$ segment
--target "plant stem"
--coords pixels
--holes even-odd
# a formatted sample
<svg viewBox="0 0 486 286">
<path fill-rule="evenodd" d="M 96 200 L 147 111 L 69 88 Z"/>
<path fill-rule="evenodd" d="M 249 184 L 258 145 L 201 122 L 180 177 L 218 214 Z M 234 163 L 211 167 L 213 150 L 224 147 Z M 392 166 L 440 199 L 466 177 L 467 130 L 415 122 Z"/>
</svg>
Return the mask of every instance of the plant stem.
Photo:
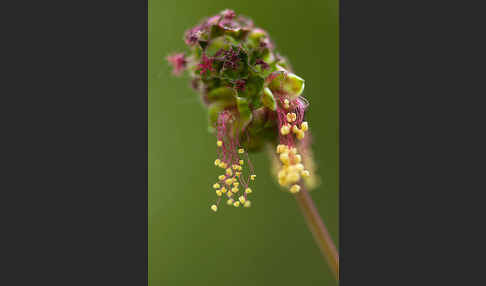
<svg viewBox="0 0 486 286">
<path fill-rule="evenodd" d="M 326 227 L 319 214 L 311 197 L 307 191 L 303 187 L 300 192 L 295 196 L 297 201 L 304 216 L 307 224 L 312 233 L 315 240 L 320 249 L 322 254 L 327 261 L 329 266 L 334 274 L 337 281 L 339 281 L 339 255 Z"/>
</svg>

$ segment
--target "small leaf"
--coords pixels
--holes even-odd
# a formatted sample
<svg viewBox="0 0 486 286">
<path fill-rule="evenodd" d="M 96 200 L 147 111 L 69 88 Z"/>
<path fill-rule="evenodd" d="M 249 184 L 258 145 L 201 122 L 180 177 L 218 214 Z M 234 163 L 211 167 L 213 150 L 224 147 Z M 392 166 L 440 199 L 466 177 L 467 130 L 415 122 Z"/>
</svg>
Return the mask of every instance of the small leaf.
<svg viewBox="0 0 486 286">
<path fill-rule="evenodd" d="M 281 67 L 277 66 L 278 70 L 280 73 L 272 80 L 268 86 L 272 91 L 278 91 L 283 92 L 291 97 L 291 99 L 294 99 L 302 94 L 305 86 L 305 80 L 292 73 L 287 71 Z"/>
<path fill-rule="evenodd" d="M 210 102 L 219 101 L 234 101 L 235 97 L 235 93 L 233 89 L 229 87 L 226 87 L 222 86 L 224 87 L 219 87 L 212 90 L 208 93 L 207 98 Z"/>
<path fill-rule="evenodd" d="M 236 97 L 237 108 L 239 113 L 239 120 L 237 120 L 237 127 L 240 131 L 246 128 L 246 126 L 251 122 L 253 115 L 252 117 L 252 112 L 249 106 L 249 101 L 245 98 L 241 97 L 237 96 L 239 97 Z"/>
<path fill-rule="evenodd" d="M 276 109 L 276 101 L 270 89 L 266 87 L 267 88 L 264 88 L 262 96 L 262 101 L 263 105 L 271 110 L 275 111 Z"/>
</svg>

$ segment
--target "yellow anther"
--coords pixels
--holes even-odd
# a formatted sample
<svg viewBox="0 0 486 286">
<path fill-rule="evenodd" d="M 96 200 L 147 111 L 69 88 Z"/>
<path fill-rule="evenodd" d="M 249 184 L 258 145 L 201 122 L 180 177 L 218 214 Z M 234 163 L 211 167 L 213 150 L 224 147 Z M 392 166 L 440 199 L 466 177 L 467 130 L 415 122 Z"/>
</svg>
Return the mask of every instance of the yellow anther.
<svg viewBox="0 0 486 286">
<path fill-rule="evenodd" d="M 288 153 L 284 152 L 286 153 L 281 153 L 280 156 L 280 160 L 282 163 L 287 165 L 289 162 L 289 157 Z"/>
<path fill-rule="evenodd" d="M 232 167 L 234 170 L 237 170 L 239 166 L 240 165 L 233 164 Z"/>
<path fill-rule="evenodd" d="M 243 205 L 243 206 L 248 208 L 249 207 L 251 206 L 251 201 L 247 200 Z"/>
<path fill-rule="evenodd" d="M 221 168 L 226 169 L 227 165 L 225 162 L 220 162 L 222 163 L 218 166 Z"/>
<path fill-rule="evenodd" d="M 304 169 L 304 168 L 303 164 L 299 163 L 295 165 L 295 168 L 299 171 L 305 170 Z"/>
<path fill-rule="evenodd" d="M 235 187 L 234 187 L 230 190 L 234 193 L 237 193 L 239 190 L 239 188 Z"/>
<path fill-rule="evenodd" d="M 227 191 L 227 189 L 223 186 L 220 190 L 222 193 L 226 193 Z"/>
<path fill-rule="evenodd" d="M 241 172 L 237 172 L 236 171 L 235 176 L 239 177 L 241 174 Z"/>
<path fill-rule="evenodd" d="M 243 165 L 244 163 L 244 161 L 243 160 L 239 160 L 239 165 Z"/>
<path fill-rule="evenodd" d="M 299 181 L 300 179 L 300 174 L 297 172 L 292 172 L 287 175 L 287 181 L 290 183 L 295 183 Z"/>
<path fill-rule="evenodd" d="M 234 200 L 230 198 L 230 199 L 227 200 L 227 205 L 232 205 L 234 201 Z"/>
<path fill-rule="evenodd" d="M 297 126 L 298 125 L 293 125 L 292 130 L 292 132 L 297 134 L 300 130 Z"/>
<path fill-rule="evenodd" d="M 225 175 L 221 175 L 217 177 L 219 178 L 218 179 L 221 181 L 225 179 L 227 177 Z"/>
<path fill-rule="evenodd" d="M 228 197 L 232 197 L 233 195 L 234 194 L 230 191 L 228 191 L 227 194 Z"/>
<path fill-rule="evenodd" d="M 299 192 L 301 187 L 299 185 L 295 184 L 296 185 L 292 185 L 290 189 L 290 192 L 294 194 Z"/>
<path fill-rule="evenodd" d="M 298 154 L 296 155 L 291 156 L 291 160 L 292 164 L 296 164 L 300 163 L 302 159 L 301 155 Z"/>
<path fill-rule="evenodd" d="M 286 135 L 289 134 L 290 130 L 290 126 L 287 124 L 285 125 L 283 125 L 280 130 L 280 132 L 282 135 Z"/>
<path fill-rule="evenodd" d="M 308 129 L 308 122 L 305 121 L 301 123 L 301 130 L 303 131 L 307 131 Z"/>
<path fill-rule="evenodd" d="M 216 190 L 217 197 L 218 196 L 222 196 L 222 194 L 221 190 Z"/>
<path fill-rule="evenodd" d="M 255 174 L 252 174 L 250 177 L 251 180 L 255 180 L 256 176 Z"/>
<path fill-rule="evenodd" d="M 241 148 L 237 150 L 239 151 L 237 152 L 240 154 L 242 154 L 246 151 L 242 148 Z"/>
<path fill-rule="evenodd" d="M 214 162 L 215 167 L 216 166 L 219 166 L 221 162 L 220 159 L 216 159 Z"/>
<path fill-rule="evenodd" d="M 278 154 L 288 151 L 288 147 L 287 145 L 279 144 L 278 146 L 277 144 L 277 148 L 276 150 L 277 154 Z"/>
<path fill-rule="evenodd" d="M 251 188 L 246 188 L 245 191 L 245 193 L 249 194 L 253 192 L 252 191 Z"/>
<path fill-rule="evenodd" d="M 244 196 L 240 196 L 239 199 L 240 202 L 243 203 L 246 201 L 245 197 Z"/>
<path fill-rule="evenodd" d="M 230 185 L 233 183 L 233 179 L 231 178 L 229 178 L 225 180 L 225 184 L 229 186 Z"/>
<path fill-rule="evenodd" d="M 218 208 L 214 203 L 211 207 L 211 211 L 212 209 L 215 213 L 218 209 Z"/>
<path fill-rule="evenodd" d="M 239 182 L 234 182 L 233 185 L 234 187 L 238 187 L 239 186 Z"/>
<path fill-rule="evenodd" d="M 235 207 L 239 207 L 240 203 L 241 202 L 237 201 L 233 203 L 234 208 Z"/>
<path fill-rule="evenodd" d="M 218 140 L 217 142 L 217 146 L 220 147 L 222 147 L 223 143 L 221 140 Z"/>
<path fill-rule="evenodd" d="M 297 117 L 295 113 L 291 112 L 293 113 L 287 113 L 286 116 L 287 121 L 290 123 L 295 121 Z"/>
<path fill-rule="evenodd" d="M 238 166 L 238 170 L 241 171 L 242 169 L 242 167 L 240 166 Z"/>
<path fill-rule="evenodd" d="M 285 109 L 289 109 L 290 107 L 290 103 L 288 99 L 285 99 L 284 102 L 284 107 Z"/>
<path fill-rule="evenodd" d="M 214 189 L 219 189 L 220 187 L 221 186 L 217 183 L 213 184 L 213 186 Z"/>
<path fill-rule="evenodd" d="M 226 170 L 226 174 L 229 176 L 232 176 L 233 172 L 232 172 L 231 168 L 227 168 Z"/>
<path fill-rule="evenodd" d="M 284 169 L 283 169 L 279 171 L 278 174 L 278 179 L 279 179 L 283 178 L 287 176 L 287 171 Z"/>
<path fill-rule="evenodd" d="M 309 171 L 308 170 L 305 170 L 301 171 L 302 178 L 303 177 L 309 177 L 310 175 Z"/>
<path fill-rule="evenodd" d="M 292 118 L 291 113 L 287 113 L 286 116 L 286 118 L 288 122 L 292 122 Z"/>
<path fill-rule="evenodd" d="M 304 131 L 300 130 L 299 131 L 296 135 L 297 139 L 302 140 L 305 136 L 305 135 Z"/>
</svg>

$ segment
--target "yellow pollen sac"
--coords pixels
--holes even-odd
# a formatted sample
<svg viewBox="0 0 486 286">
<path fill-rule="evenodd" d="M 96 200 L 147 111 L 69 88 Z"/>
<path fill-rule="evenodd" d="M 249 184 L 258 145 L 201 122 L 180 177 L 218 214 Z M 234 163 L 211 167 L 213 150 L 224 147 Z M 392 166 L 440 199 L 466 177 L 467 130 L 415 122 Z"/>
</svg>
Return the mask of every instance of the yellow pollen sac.
<svg viewBox="0 0 486 286">
<path fill-rule="evenodd" d="M 287 181 L 291 183 L 295 183 L 299 181 L 300 180 L 300 176 L 299 173 L 295 172 L 292 172 L 287 175 Z"/>
<path fill-rule="evenodd" d="M 231 178 L 225 180 L 225 184 L 229 186 L 230 185 L 233 183 L 233 179 Z"/>
<path fill-rule="evenodd" d="M 222 147 L 223 143 L 221 140 L 218 140 L 217 142 L 217 146 L 220 147 Z"/>
<path fill-rule="evenodd" d="M 238 178 L 241 174 L 241 172 L 236 172 L 235 174 Z"/>
<path fill-rule="evenodd" d="M 310 175 L 309 171 L 308 170 L 305 170 L 301 171 L 302 178 L 303 177 L 309 177 Z"/>
<path fill-rule="evenodd" d="M 304 131 L 300 130 L 299 131 L 296 135 L 297 139 L 302 140 L 305 136 L 305 135 Z"/>
<path fill-rule="evenodd" d="M 240 203 L 241 202 L 237 201 L 233 203 L 234 208 L 235 207 L 239 207 Z"/>
<path fill-rule="evenodd" d="M 243 205 L 243 206 L 248 208 L 249 207 L 251 206 L 251 201 L 247 200 Z"/>
<path fill-rule="evenodd" d="M 239 199 L 239 200 L 242 204 L 245 203 L 246 200 L 244 196 L 240 196 Z"/>
<path fill-rule="evenodd" d="M 226 193 L 227 191 L 228 190 L 224 187 L 223 187 L 219 190 L 223 193 Z"/>
<path fill-rule="evenodd" d="M 278 174 L 278 179 L 279 179 L 283 178 L 287 176 L 287 172 L 286 169 L 283 169 L 279 171 Z"/>
<path fill-rule="evenodd" d="M 283 125 L 280 130 L 280 132 L 282 135 L 286 135 L 289 134 L 290 130 L 290 128 L 288 124 L 284 125 Z"/>
<path fill-rule="evenodd" d="M 249 194 L 253 192 L 252 191 L 251 188 L 246 188 L 245 191 L 245 193 Z"/>
<path fill-rule="evenodd" d="M 297 154 L 298 155 L 293 155 L 291 158 L 291 163 L 294 164 L 298 164 L 300 163 L 302 159 L 301 155 Z"/>
<path fill-rule="evenodd" d="M 218 196 L 222 196 L 222 194 L 221 190 L 216 190 L 217 197 Z"/>
<path fill-rule="evenodd" d="M 240 166 L 238 166 L 238 170 L 241 171 L 242 169 L 242 167 Z"/>
<path fill-rule="evenodd" d="M 286 116 L 287 121 L 290 123 L 292 122 L 292 117 L 291 113 L 287 113 Z"/>
<path fill-rule="evenodd" d="M 239 186 L 239 182 L 234 182 L 233 185 L 234 187 L 238 187 Z"/>
<path fill-rule="evenodd" d="M 216 159 L 214 162 L 215 167 L 216 166 L 219 166 L 221 162 L 220 159 Z"/>
<path fill-rule="evenodd" d="M 233 187 L 231 191 L 234 193 L 237 193 L 239 190 L 239 188 L 235 187 Z"/>
<path fill-rule="evenodd" d="M 293 125 L 292 130 L 293 133 L 297 134 L 300 130 L 297 126 L 298 125 Z"/>
<path fill-rule="evenodd" d="M 240 165 L 233 164 L 232 167 L 232 169 L 237 170 L 239 166 Z"/>
<path fill-rule="evenodd" d="M 296 114 L 292 112 L 293 113 L 287 113 L 286 116 L 287 120 L 289 123 L 294 122 L 297 118 Z"/>
<path fill-rule="evenodd" d="M 218 166 L 221 168 L 226 169 L 227 165 L 225 162 L 220 162 L 222 163 Z"/>
<path fill-rule="evenodd" d="M 301 130 L 305 132 L 306 131 L 308 130 L 308 122 L 305 121 L 301 123 Z"/>
<path fill-rule="evenodd" d="M 287 145 L 279 144 L 278 146 L 277 144 L 277 148 L 276 150 L 277 154 L 278 154 L 288 151 L 288 147 Z"/>
<path fill-rule="evenodd" d="M 242 148 L 241 148 L 237 150 L 239 151 L 237 152 L 240 154 L 242 154 L 246 151 Z"/>
<path fill-rule="evenodd" d="M 284 102 L 284 107 L 285 109 L 289 109 L 290 107 L 290 103 L 288 99 L 285 99 Z"/>
<path fill-rule="evenodd" d="M 294 155 L 298 153 L 296 148 L 295 147 L 291 147 L 293 148 L 290 148 L 290 153 L 294 154 Z"/>
<path fill-rule="evenodd" d="M 304 168 L 303 164 L 299 163 L 295 165 L 295 168 L 299 171 L 303 171 L 304 169 Z"/>
<path fill-rule="evenodd" d="M 234 194 L 230 191 L 228 191 L 227 194 L 228 197 L 232 197 L 233 195 Z"/>
<path fill-rule="evenodd" d="M 289 183 L 288 182 L 286 178 L 287 178 L 286 176 L 281 178 L 280 179 L 279 177 L 278 182 L 280 185 L 286 187 L 284 186 L 288 186 Z"/>
<path fill-rule="evenodd" d="M 221 186 L 217 183 L 213 184 L 213 186 L 214 189 L 219 189 L 220 187 Z"/>
<path fill-rule="evenodd" d="M 230 199 L 227 200 L 227 205 L 232 205 L 234 201 L 234 200 L 230 198 Z"/>
<path fill-rule="evenodd" d="M 218 179 L 221 181 L 225 179 L 227 177 L 225 175 L 221 175 L 217 177 L 219 178 Z"/>
<path fill-rule="evenodd" d="M 250 178 L 252 181 L 255 180 L 256 176 L 257 175 L 253 174 L 250 176 Z"/>
<path fill-rule="evenodd" d="M 243 160 L 239 160 L 239 165 L 243 165 L 244 163 L 244 161 Z"/>
<path fill-rule="evenodd" d="M 294 194 L 299 192 L 301 187 L 299 185 L 295 184 L 296 185 L 292 185 L 290 189 L 290 192 Z"/>
<path fill-rule="evenodd" d="M 214 203 L 211 207 L 211 211 L 212 209 L 215 213 L 218 209 L 218 208 Z"/>
<path fill-rule="evenodd" d="M 231 168 L 227 168 L 226 170 L 226 174 L 229 176 L 233 176 L 231 175 L 233 174 Z"/>
<path fill-rule="evenodd" d="M 288 153 L 285 152 L 285 153 L 280 154 L 280 160 L 282 163 L 287 165 L 289 162 L 289 157 Z"/>
</svg>

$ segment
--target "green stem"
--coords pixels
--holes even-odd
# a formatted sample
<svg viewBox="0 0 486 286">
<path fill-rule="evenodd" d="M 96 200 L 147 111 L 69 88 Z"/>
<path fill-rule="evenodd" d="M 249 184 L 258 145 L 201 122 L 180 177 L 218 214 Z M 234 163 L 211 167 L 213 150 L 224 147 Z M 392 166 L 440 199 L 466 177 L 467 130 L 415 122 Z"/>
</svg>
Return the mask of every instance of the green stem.
<svg viewBox="0 0 486 286">
<path fill-rule="evenodd" d="M 307 224 L 322 254 L 327 261 L 329 266 L 334 274 L 337 281 L 339 281 L 339 255 L 326 227 L 319 214 L 311 197 L 307 191 L 303 187 L 300 192 L 295 195 L 296 199 L 305 218 Z"/>
</svg>

